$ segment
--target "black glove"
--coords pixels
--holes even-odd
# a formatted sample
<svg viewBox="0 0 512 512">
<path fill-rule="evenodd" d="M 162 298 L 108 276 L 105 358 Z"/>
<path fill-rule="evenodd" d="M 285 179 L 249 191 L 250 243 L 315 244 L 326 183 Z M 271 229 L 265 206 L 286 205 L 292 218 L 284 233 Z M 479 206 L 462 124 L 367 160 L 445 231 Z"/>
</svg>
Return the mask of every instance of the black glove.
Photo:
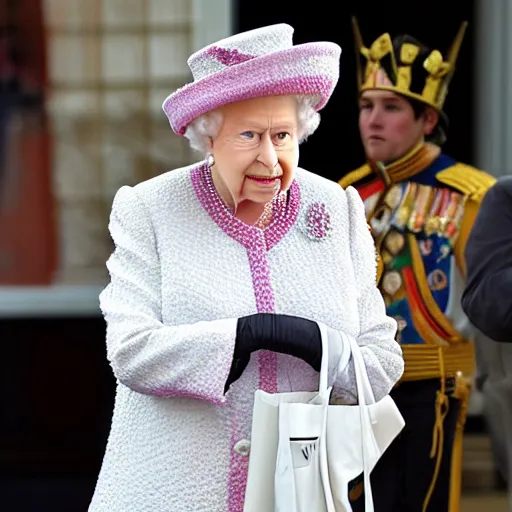
<svg viewBox="0 0 512 512">
<path fill-rule="evenodd" d="M 225 393 L 231 384 L 240 377 L 250 360 L 251 354 L 259 350 L 266 350 L 294 356 L 301 359 L 311 365 L 316 371 L 320 371 L 322 354 L 321 334 L 317 323 L 303 318 L 293 316 L 268 313 L 259 313 L 238 319 L 234 354 L 231 369 L 225 387 Z"/>
</svg>

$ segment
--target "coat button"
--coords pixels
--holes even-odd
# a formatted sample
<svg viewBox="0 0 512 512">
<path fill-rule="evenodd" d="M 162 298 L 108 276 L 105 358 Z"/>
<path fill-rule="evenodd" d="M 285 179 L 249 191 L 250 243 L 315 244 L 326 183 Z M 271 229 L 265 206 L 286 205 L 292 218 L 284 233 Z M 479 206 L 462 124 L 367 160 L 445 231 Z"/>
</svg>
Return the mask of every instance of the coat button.
<svg viewBox="0 0 512 512">
<path fill-rule="evenodd" d="M 243 439 L 239 441 L 234 445 L 234 451 L 240 455 L 244 456 L 248 456 L 250 452 L 250 445 L 251 445 L 250 441 L 246 439 Z"/>
</svg>

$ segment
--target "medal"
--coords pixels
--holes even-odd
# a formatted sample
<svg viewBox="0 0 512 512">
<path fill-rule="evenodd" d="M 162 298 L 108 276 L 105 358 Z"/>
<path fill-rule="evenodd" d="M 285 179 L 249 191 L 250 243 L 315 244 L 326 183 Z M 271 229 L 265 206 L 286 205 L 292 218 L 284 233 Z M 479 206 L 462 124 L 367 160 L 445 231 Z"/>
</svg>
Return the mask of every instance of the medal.
<svg viewBox="0 0 512 512">
<path fill-rule="evenodd" d="M 439 291 L 445 288 L 448 284 L 448 280 L 447 276 L 443 271 L 439 269 L 435 269 L 428 275 L 427 279 L 429 286 L 432 291 Z"/>
<path fill-rule="evenodd" d="M 443 203 L 442 210 L 440 214 L 440 231 L 438 234 L 441 236 L 445 236 L 445 234 L 448 224 L 453 217 L 456 211 L 458 203 L 457 199 L 460 194 L 447 190 L 447 195 Z"/>
<path fill-rule="evenodd" d="M 436 261 L 436 263 L 440 263 L 440 262 L 451 254 L 452 250 L 452 249 L 451 245 L 446 244 L 442 244 L 439 251 L 440 254 Z"/>
<path fill-rule="evenodd" d="M 418 189 L 412 212 L 408 222 L 408 227 L 411 232 L 420 232 L 425 222 L 425 219 L 427 215 L 427 211 L 430 207 L 434 193 L 432 187 L 425 185 L 418 185 Z"/>
<path fill-rule="evenodd" d="M 388 207 L 393 211 L 397 208 L 400 203 L 402 196 L 402 185 L 393 185 L 388 192 L 385 198 L 385 202 Z"/>
<path fill-rule="evenodd" d="M 433 242 L 432 244 L 432 239 L 428 239 L 419 241 L 419 245 L 420 251 L 423 256 L 429 256 L 432 252 Z"/>
<path fill-rule="evenodd" d="M 370 221 L 372 228 L 376 235 L 381 235 L 389 230 L 393 213 L 399 204 L 402 196 L 402 189 L 401 185 L 393 185 L 386 193 L 380 205 L 377 204 L 377 194 L 372 197 L 372 201 L 365 205 L 366 212 L 372 211 Z"/>
<path fill-rule="evenodd" d="M 400 230 L 403 230 L 407 225 L 413 209 L 414 202 L 415 202 L 418 185 L 412 182 L 408 182 L 404 193 L 403 198 L 400 204 L 396 210 L 394 216 L 394 220 L 393 224 Z"/>
<path fill-rule="evenodd" d="M 394 271 L 388 271 L 384 273 L 382 280 L 382 288 L 386 294 L 392 297 L 399 291 L 402 285 L 402 278 L 401 274 L 397 271 L 393 270 Z"/>
<path fill-rule="evenodd" d="M 386 250 L 393 256 L 397 256 L 401 252 L 404 247 L 405 243 L 405 239 L 403 234 L 398 232 L 399 231 L 392 230 L 386 236 L 384 240 L 383 244 Z"/>
<path fill-rule="evenodd" d="M 446 208 L 449 200 L 450 190 L 443 188 L 441 189 L 437 189 L 433 203 L 430 209 L 429 215 L 425 225 L 424 231 L 427 236 L 431 236 L 432 234 L 436 234 L 440 235 L 442 232 L 441 228 L 442 220 L 442 214 Z"/>
<path fill-rule="evenodd" d="M 387 266 L 392 263 L 393 259 L 393 255 L 386 250 L 384 250 L 383 252 L 382 250 L 381 257 L 383 262 L 385 266 Z"/>
<path fill-rule="evenodd" d="M 402 343 L 402 333 L 407 326 L 407 321 L 402 316 L 398 315 L 394 317 L 393 317 L 397 323 L 397 329 L 396 338 L 395 338 L 398 343 Z"/>
<path fill-rule="evenodd" d="M 460 226 L 464 212 L 465 208 L 465 197 L 459 194 L 454 193 L 453 200 L 455 204 L 454 208 L 455 210 L 452 215 L 448 218 L 448 222 L 445 228 L 444 235 L 449 240 L 451 245 L 453 246 L 460 230 Z"/>
<path fill-rule="evenodd" d="M 376 211 L 374 215 L 370 220 L 370 224 L 373 232 L 378 236 L 384 233 L 389 229 L 391 217 L 391 212 L 388 208 L 383 205 Z"/>
<path fill-rule="evenodd" d="M 376 193 L 367 198 L 364 202 L 365 213 L 367 217 L 368 217 L 370 213 L 374 210 L 376 206 L 378 201 L 379 195 L 380 194 Z"/>
</svg>

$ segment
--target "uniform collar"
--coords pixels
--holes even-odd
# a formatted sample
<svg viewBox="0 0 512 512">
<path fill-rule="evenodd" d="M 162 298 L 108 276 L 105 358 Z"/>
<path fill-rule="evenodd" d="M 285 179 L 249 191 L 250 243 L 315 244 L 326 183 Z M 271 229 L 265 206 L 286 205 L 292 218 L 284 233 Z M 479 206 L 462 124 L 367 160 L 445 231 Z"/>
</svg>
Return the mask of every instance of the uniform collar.
<svg viewBox="0 0 512 512">
<path fill-rule="evenodd" d="M 398 183 L 406 180 L 419 173 L 429 166 L 440 154 L 440 147 L 429 143 L 421 143 L 403 157 L 393 162 L 385 167 L 385 171 L 392 183 Z M 375 162 L 368 162 L 374 172 L 380 173 L 378 166 Z"/>
</svg>

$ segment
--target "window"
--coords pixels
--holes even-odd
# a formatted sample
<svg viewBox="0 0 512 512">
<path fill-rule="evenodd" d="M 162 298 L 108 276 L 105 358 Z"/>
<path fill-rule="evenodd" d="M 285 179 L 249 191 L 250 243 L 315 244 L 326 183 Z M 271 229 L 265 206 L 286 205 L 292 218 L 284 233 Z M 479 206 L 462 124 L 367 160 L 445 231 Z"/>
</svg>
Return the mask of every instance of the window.
<svg viewBox="0 0 512 512">
<path fill-rule="evenodd" d="M 50 97 L 49 101 L 54 147 L 54 183 L 59 225 L 60 267 L 57 282 L 65 284 L 102 284 L 106 279 L 105 262 L 112 250 L 107 226 L 112 198 L 121 185 L 132 185 L 171 169 L 190 163 L 192 158 L 187 141 L 174 135 L 160 106 L 168 94 L 190 80 L 186 61 L 192 50 L 194 31 L 191 1 L 183 0 L 46 0 L 46 27 L 48 38 Z"/>
</svg>

